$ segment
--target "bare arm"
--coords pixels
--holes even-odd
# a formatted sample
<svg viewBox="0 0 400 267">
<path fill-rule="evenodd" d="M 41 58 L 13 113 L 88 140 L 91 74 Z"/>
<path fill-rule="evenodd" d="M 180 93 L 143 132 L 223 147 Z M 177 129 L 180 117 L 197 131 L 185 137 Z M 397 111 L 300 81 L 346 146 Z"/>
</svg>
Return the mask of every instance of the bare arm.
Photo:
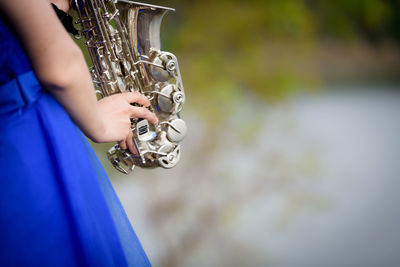
<svg viewBox="0 0 400 267">
<path fill-rule="evenodd" d="M 9 19 L 24 45 L 33 68 L 40 81 L 51 94 L 55 97 L 85 134 L 95 142 L 106 142 L 126 140 L 130 131 L 130 117 L 140 117 L 145 118 L 156 124 L 157 120 L 155 115 L 143 107 L 133 107 L 129 103 L 136 102 L 145 106 L 149 105 L 148 99 L 137 93 L 127 93 L 105 98 L 98 102 L 96 98 L 95 93 L 89 72 L 80 49 L 73 41 L 65 30 L 52 9 L 48 0 L 0 0 L 0 9 Z"/>
</svg>

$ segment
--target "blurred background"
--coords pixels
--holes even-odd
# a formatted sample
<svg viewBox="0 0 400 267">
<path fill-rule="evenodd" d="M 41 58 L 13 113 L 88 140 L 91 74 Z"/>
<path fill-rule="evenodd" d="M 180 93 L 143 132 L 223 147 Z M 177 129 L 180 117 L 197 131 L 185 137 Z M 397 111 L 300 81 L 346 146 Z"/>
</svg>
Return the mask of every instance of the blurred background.
<svg viewBox="0 0 400 267">
<path fill-rule="evenodd" d="M 182 145 L 183 152 L 180 163 L 171 170 L 160 169 L 148 170 L 138 168 L 129 176 L 122 175 L 112 168 L 104 155 L 110 145 L 92 144 L 109 175 L 143 246 L 154 266 L 400 266 L 400 142 L 398 137 L 400 124 L 400 0 L 286 0 L 154 1 L 150 3 L 177 8 L 165 16 L 161 31 L 163 50 L 172 52 L 178 57 L 187 99 L 182 114 L 190 130 Z"/>
</svg>

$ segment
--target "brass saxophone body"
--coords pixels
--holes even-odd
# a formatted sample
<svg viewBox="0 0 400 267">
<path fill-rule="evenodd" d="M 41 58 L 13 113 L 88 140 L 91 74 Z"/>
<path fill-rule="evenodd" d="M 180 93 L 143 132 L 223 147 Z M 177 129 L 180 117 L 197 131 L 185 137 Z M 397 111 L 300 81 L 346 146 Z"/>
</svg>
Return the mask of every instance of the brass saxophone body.
<svg viewBox="0 0 400 267">
<path fill-rule="evenodd" d="M 185 102 L 185 95 L 177 59 L 172 53 L 161 51 L 160 38 L 160 27 L 164 14 L 175 9 L 124 0 L 73 0 L 79 18 L 77 22 L 81 24 L 81 35 L 85 38 L 87 47 L 93 64 L 91 70 L 92 78 L 98 93 L 103 97 L 114 94 L 128 91 L 141 93 L 149 99 L 151 104 L 149 109 L 157 115 L 160 122 L 156 125 L 149 124 L 147 120 L 137 119 L 131 119 L 133 135 L 133 140 L 139 155 L 133 154 L 115 145 L 107 152 L 107 156 L 115 168 L 122 172 L 127 174 L 131 172 L 135 165 L 142 167 L 155 167 L 172 168 L 180 159 L 180 147 L 179 142 L 185 137 L 187 129 L 185 122 L 181 119 L 179 114 Z"/>
</svg>

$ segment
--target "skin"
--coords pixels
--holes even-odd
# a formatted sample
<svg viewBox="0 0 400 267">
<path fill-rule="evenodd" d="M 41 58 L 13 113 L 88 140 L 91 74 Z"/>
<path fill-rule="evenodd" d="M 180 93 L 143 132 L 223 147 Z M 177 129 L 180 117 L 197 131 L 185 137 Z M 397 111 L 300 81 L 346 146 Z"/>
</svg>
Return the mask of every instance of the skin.
<svg viewBox="0 0 400 267">
<path fill-rule="evenodd" d="M 23 44 L 36 75 L 46 89 L 64 108 L 85 135 L 95 142 L 118 142 L 123 149 L 129 148 L 131 152 L 135 153 L 130 126 L 130 118 L 143 118 L 154 124 L 158 123 L 156 115 L 147 109 L 150 104 L 146 97 L 138 93 L 129 92 L 106 97 L 97 102 L 94 88 L 89 71 L 81 51 L 66 31 L 58 19 L 48 0 L 0 0 L 0 12 L 6 16 Z M 67 11 L 69 7 L 69 0 L 52 0 L 60 9 Z M 139 103 L 141 107 L 134 106 L 130 103 Z"/>
<path fill-rule="evenodd" d="M 65 11 L 63 12 L 67 12 L 69 10 L 70 6 L 70 0 L 51 0 L 50 2 L 55 4 L 59 9 Z"/>
</svg>

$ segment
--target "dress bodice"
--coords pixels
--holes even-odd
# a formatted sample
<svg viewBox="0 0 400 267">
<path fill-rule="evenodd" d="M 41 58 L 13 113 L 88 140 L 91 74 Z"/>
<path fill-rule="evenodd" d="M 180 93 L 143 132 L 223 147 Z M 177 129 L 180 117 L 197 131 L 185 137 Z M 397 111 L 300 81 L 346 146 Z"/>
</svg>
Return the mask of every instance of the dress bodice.
<svg viewBox="0 0 400 267">
<path fill-rule="evenodd" d="M 19 75 L 24 73 L 30 70 L 31 66 L 20 42 L 13 30 L 8 27 L 4 22 L 4 18 L 0 14 L 0 79 L 0 85 L 14 78 Z"/>
</svg>

